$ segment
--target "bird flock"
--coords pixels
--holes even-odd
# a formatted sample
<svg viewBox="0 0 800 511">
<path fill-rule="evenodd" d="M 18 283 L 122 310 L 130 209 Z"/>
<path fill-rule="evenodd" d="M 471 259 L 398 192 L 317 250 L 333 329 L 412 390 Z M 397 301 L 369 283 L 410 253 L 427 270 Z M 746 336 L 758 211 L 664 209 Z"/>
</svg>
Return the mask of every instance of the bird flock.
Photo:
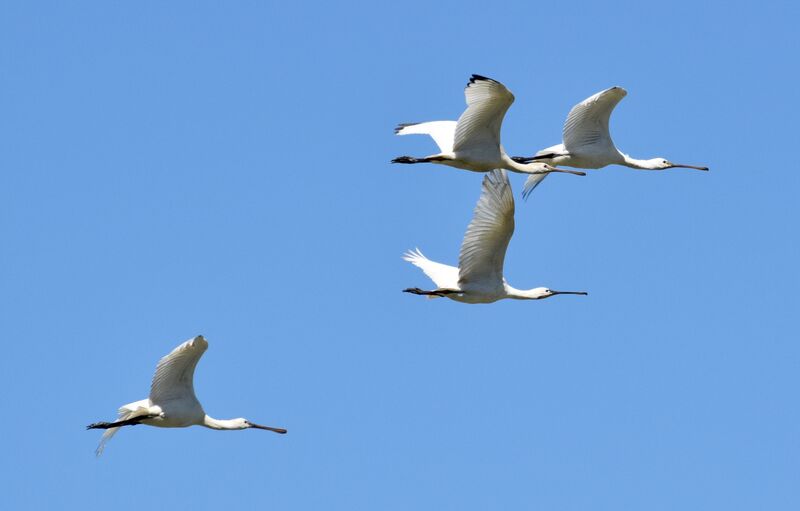
<svg viewBox="0 0 800 511">
<path fill-rule="evenodd" d="M 509 157 L 503 148 L 500 137 L 503 119 L 515 97 L 501 82 L 479 75 L 472 75 L 465 89 L 467 107 L 457 121 L 438 121 L 399 125 L 395 130 L 396 135 L 423 134 L 432 137 L 441 152 L 425 157 L 400 156 L 391 161 L 397 164 L 433 163 L 485 174 L 479 199 L 461 245 L 457 267 L 431 261 L 418 249 L 406 252 L 402 258 L 420 268 L 435 284 L 435 289 L 407 288 L 402 291 L 431 298 L 446 297 L 462 303 L 491 303 L 501 299 L 537 300 L 557 295 L 588 295 L 583 291 L 559 291 L 544 287 L 517 289 L 508 284 L 503 273 L 505 254 L 514 230 L 515 202 L 506 170 L 529 175 L 521 193 L 526 199 L 551 172 L 585 176 L 586 172 L 563 168 L 596 169 L 615 164 L 646 170 L 661 170 L 680 167 L 707 171 L 708 167 L 678 164 L 661 157 L 644 160 L 633 158 L 617 149 L 609 134 L 609 119 L 614 108 L 628 94 L 622 87 L 612 87 L 597 93 L 580 102 L 571 109 L 563 126 L 562 143 L 540 150 L 530 157 Z M 195 394 L 193 384 L 195 368 L 209 346 L 204 336 L 197 336 L 179 345 L 159 361 L 152 382 L 149 397 L 121 406 L 116 422 L 94 422 L 86 428 L 105 430 L 95 454 L 100 455 L 108 442 L 121 427 L 143 424 L 157 427 L 176 428 L 198 425 L 217 430 L 261 429 L 285 435 L 286 429 L 260 425 L 243 418 L 216 419 L 207 415 Z"/>
<path fill-rule="evenodd" d="M 506 251 L 514 230 L 514 200 L 506 170 L 528 175 L 523 192 L 525 199 L 550 173 L 559 172 L 584 176 L 585 172 L 558 168 L 564 166 L 585 169 L 598 169 L 615 163 L 637 169 L 656 170 L 681 167 L 707 171 L 707 167 L 677 164 L 662 158 L 643 160 L 633 158 L 615 148 L 609 132 L 609 121 L 612 110 L 627 93 L 622 87 L 612 87 L 591 96 L 572 108 L 563 127 L 563 143 L 538 151 L 533 157 L 509 157 L 502 146 L 500 137 L 503 118 L 514 100 L 513 94 L 500 82 L 480 75 L 472 75 L 465 89 L 467 108 L 457 121 L 437 121 L 414 124 L 400 124 L 395 130 L 396 135 L 425 134 L 431 136 L 439 147 L 440 153 L 420 158 L 408 156 L 397 157 L 391 162 L 401 164 L 435 163 L 475 172 L 486 172 L 480 197 L 460 248 L 458 268 L 427 259 L 419 249 L 407 252 L 402 258 L 421 269 L 436 285 L 436 289 L 407 288 L 405 292 L 434 298 L 443 296 L 464 303 L 491 303 L 504 298 L 527 300 L 537 300 L 561 294 L 588 295 L 581 291 L 557 291 L 544 287 L 522 290 L 509 285 L 502 274 Z"/>
</svg>

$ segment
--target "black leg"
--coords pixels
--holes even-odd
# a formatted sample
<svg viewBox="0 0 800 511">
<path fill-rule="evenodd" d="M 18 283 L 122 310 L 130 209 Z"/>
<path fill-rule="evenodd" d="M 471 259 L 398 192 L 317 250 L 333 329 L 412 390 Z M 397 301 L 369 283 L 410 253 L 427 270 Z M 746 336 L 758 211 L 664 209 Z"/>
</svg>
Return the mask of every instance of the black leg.
<svg viewBox="0 0 800 511">
<path fill-rule="evenodd" d="M 141 421 L 158 417 L 158 415 L 146 415 L 120 421 L 112 422 L 113 423 L 105 422 L 101 422 L 93 423 L 87 426 L 86 429 L 107 429 L 125 426 L 132 426 L 137 425 L 141 423 Z"/>
<path fill-rule="evenodd" d="M 433 156 L 429 157 L 419 158 L 408 156 L 401 156 L 391 160 L 391 163 L 412 164 L 420 163 L 439 162 L 451 160 L 453 158 L 449 158 L 440 156 Z"/>
<path fill-rule="evenodd" d="M 414 157 L 408 156 L 402 156 L 392 159 L 390 163 L 394 163 L 411 164 L 420 163 L 424 162 L 424 159 L 419 159 Z"/>
<path fill-rule="evenodd" d="M 402 291 L 405 292 L 418 295 L 427 296 L 433 296 L 444 297 L 450 294 L 457 294 L 461 292 L 459 290 L 443 289 L 439 289 L 431 291 L 426 291 L 419 288 L 407 288 Z"/>
</svg>

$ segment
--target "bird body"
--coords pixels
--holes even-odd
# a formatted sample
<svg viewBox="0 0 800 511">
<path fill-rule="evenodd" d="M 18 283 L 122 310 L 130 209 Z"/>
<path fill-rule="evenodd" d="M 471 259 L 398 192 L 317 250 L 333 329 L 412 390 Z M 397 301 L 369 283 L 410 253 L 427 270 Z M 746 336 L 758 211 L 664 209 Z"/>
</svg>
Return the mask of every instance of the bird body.
<svg viewBox="0 0 800 511">
<path fill-rule="evenodd" d="M 439 294 L 434 293 L 427 296 L 434 298 L 445 296 L 456 301 L 466 303 L 491 303 L 507 297 L 507 285 L 504 280 L 499 281 L 487 279 L 470 282 L 459 283 L 459 268 L 435 262 L 424 256 L 420 250 L 416 249 L 405 254 L 403 259 L 419 267 L 436 284 Z M 417 294 L 412 289 L 406 291 Z M 451 290 L 456 292 L 446 292 Z"/>
<path fill-rule="evenodd" d="M 563 142 L 539 151 L 532 157 L 512 157 L 514 161 L 524 164 L 537 161 L 556 166 L 564 166 L 587 169 L 598 169 L 609 165 L 616 164 L 643 170 L 661 170 L 678 167 L 702 170 L 709 170 L 705 167 L 672 163 L 664 158 L 655 158 L 644 160 L 633 158 L 617 149 L 610 135 L 609 122 L 612 111 L 627 94 L 626 90 L 620 87 L 612 87 L 593 95 L 574 106 L 570 111 L 564 124 L 562 134 Z M 541 174 L 529 177 L 524 186 L 523 195 L 527 197 L 548 174 Z"/>
<path fill-rule="evenodd" d="M 548 164 L 539 162 L 521 163 L 515 161 L 507 155 L 500 142 L 501 127 L 505 114 L 514 100 L 513 94 L 499 81 L 473 74 L 465 90 L 467 109 L 463 112 L 458 121 L 439 121 L 411 124 L 400 124 L 395 130 L 396 135 L 423 134 L 431 136 L 439 147 L 440 152 L 423 158 L 404 156 L 393 159 L 392 163 L 412 164 L 417 163 L 436 163 L 475 172 L 487 172 L 499 168 L 527 174 L 545 174 L 551 172 L 562 172 L 581 175 L 586 173 L 554 168 Z"/>
<path fill-rule="evenodd" d="M 159 361 L 151 386 L 150 397 L 124 405 L 118 411 L 118 420 L 112 423 L 102 422 L 90 424 L 86 429 L 106 429 L 96 452 L 98 456 L 103 452 L 105 445 L 121 427 L 141 424 L 165 428 L 179 428 L 197 425 L 219 430 L 235 430 L 252 428 L 269 430 L 278 433 L 287 433 L 284 429 L 258 425 L 243 418 L 231 419 L 216 419 L 207 415 L 195 395 L 193 384 L 194 371 L 201 357 L 208 347 L 208 343 L 203 336 L 197 336 L 178 346 Z"/>
<path fill-rule="evenodd" d="M 461 246 L 458 268 L 430 260 L 418 249 L 406 253 L 403 258 L 421 269 L 438 287 L 429 292 L 418 288 L 409 288 L 403 291 L 432 298 L 443 297 L 466 303 L 491 303 L 504 298 L 517 299 L 540 299 L 559 294 L 587 294 L 583 292 L 569 292 L 555 291 L 542 287 L 526 290 L 515 289 L 508 284 L 503 275 L 503 268 L 506 251 L 514 230 L 514 199 L 506 171 L 498 168 L 484 176 L 481 195 Z"/>
<path fill-rule="evenodd" d="M 535 157 L 546 158 L 550 161 L 552 165 L 565 165 L 578 168 L 591 169 L 598 169 L 611 164 L 624 164 L 625 160 L 624 155 L 618 151 L 601 153 L 602 152 L 595 152 L 579 153 L 573 154 L 567 151 L 564 144 L 558 144 L 537 152 Z"/>
</svg>

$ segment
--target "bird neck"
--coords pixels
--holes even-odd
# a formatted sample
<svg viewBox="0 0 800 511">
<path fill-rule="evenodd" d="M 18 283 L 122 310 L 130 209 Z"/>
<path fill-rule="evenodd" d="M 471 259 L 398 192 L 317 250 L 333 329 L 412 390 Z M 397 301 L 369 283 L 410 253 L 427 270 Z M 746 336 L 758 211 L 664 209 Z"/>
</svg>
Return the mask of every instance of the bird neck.
<svg viewBox="0 0 800 511">
<path fill-rule="evenodd" d="M 534 162 L 523 164 L 515 161 L 504 153 L 503 154 L 503 159 L 507 168 L 516 172 L 528 174 L 546 174 L 542 172 L 543 166 L 541 162 Z"/>
<path fill-rule="evenodd" d="M 628 167 L 637 169 L 650 170 L 656 170 L 656 167 L 648 160 L 644 160 L 633 158 L 626 154 L 622 153 L 623 161 L 621 164 Z"/>
<path fill-rule="evenodd" d="M 240 420 L 236 419 L 216 419 L 205 414 L 204 420 L 202 425 L 208 428 L 218 430 L 235 430 L 244 429 Z"/>
<path fill-rule="evenodd" d="M 541 297 L 536 289 L 528 290 L 523 290 L 514 288 L 506 283 L 505 287 L 508 298 L 522 300 L 533 300 L 538 299 Z"/>
</svg>

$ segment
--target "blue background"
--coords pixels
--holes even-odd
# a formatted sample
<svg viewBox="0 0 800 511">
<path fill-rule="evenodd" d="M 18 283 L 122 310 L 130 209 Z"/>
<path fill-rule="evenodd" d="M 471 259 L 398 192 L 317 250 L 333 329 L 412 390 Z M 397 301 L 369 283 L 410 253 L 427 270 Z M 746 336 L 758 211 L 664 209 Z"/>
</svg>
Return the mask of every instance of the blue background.
<svg viewBox="0 0 800 511">
<path fill-rule="evenodd" d="M 798 8 L 794 2 L 516 3 L 402 1 L 321 5 L 256 2 L 3 2 L 0 18 L 0 262 L 3 356 L 0 361 L 3 500 L 9 509 L 189 508 L 358 509 L 595 509 L 799 509 L 800 505 L 798 278 Z M 611 119 L 615 142 L 632 156 L 708 165 L 711 173 L 682 170 L 647 172 L 612 166 L 584 177 L 552 176 L 524 204 L 520 199 L 505 271 L 512 286 L 588 290 L 590 296 L 472 306 L 402 294 L 402 287 L 431 285 L 420 271 L 399 258 L 404 250 L 418 246 L 434 260 L 452 264 L 479 193 L 481 176 L 440 166 L 391 166 L 392 156 L 435 152 L 426 137 L 393 137 L 395 123 L 457 118 L 464 106 L 462 89 L 472 72 L 495 77 L 517 95 L 503 127 L 503 143 L 511 154 L 527 154 L 559 142 L 562 122 L 573 103 L 614 84 L 630 91 Z M 196 373 L 196 392 L 210 415 L 288 427 L 289 434 L 136 427 L 119 432 L 99 460 L 92 455 L 100 434 L 83 430 L 86 423 L 114 418 L 118 405 L 146 397 L 155 362 L 179 343 L 201 332 L 211 344 Z M 511 177 L 518 199 L 523 176 Z"/>
</svg>

